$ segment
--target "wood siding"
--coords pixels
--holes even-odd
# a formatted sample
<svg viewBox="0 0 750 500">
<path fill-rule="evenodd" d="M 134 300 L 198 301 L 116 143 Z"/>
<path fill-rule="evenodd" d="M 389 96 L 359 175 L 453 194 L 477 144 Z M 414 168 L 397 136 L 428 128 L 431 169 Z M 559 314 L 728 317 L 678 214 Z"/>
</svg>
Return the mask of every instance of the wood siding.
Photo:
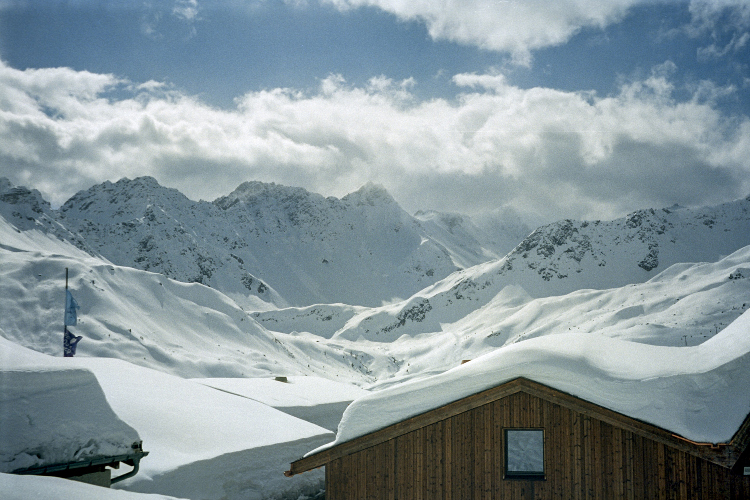
<svg viewBox="0 0 750 500">
<path fill-rule="evenodd" d="M 583 499 L 750 499 L 750 477 L 731 474 L 728 469 L 666 444 L 596 418 L 590 415 L 524 392 L 518 392 L 399 435 L 370 447 L 334 459 L 326 464 L 326 500 L 398 500 Z M 503 432 L 504 428 L 541 428 L 545 430 L 545 480 L 503 479 L 504 455 Z"/>
</svg>

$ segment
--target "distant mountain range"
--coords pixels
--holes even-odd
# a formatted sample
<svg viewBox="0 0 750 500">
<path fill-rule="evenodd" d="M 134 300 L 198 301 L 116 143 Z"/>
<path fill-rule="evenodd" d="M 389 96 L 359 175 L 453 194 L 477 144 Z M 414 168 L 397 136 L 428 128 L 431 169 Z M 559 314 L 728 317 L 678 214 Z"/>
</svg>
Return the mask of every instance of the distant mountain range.
<svg viewBox="0 0 750 500">
<path fill-rule="evenodd" d="M 506 256 L 455 273 L 399 303 L 354 313 L 349 307 L 337 312 L 338 306 L 318 307 L 319 315 L 346 319 L 336 332 L 323 330 L 323 335 L 388 342 L 406 334 L 411 336 L 438 331 L 497 300 L 507 286 L 519 290 L 529 299 L 562 296 L 585 289 L 605 290 L 648 281 L 674 264 L 717 261 L 750 244 L 750 197 L 718 206 L 693 209 L 674 207 L 657 210 L 641 210 L 612 221 L 561 221 L 538 228 L 524 239 Z M 310 324 L 308 309 L 298 312 L 257 312 L 254 317 L 267 327 L 283 331 L 301 331 L 301 324 Z"/>
<path fill-rule="evenodd" d="M 490 234 L 471 222 L 470 218 L 454 214 L 420 213 L 414 218 L 404 211 L 382 187 L 370 184 L 340 199 L 318 195 L 299 188 L 248 181 L 228 195 L 211 202 L 190 200 L 175 189 L 165 188 L 150 176 L 100 184 L 74 195 L 58 210 L 53 210 L 37 191 L 13 185 L 6 179 L 0 179 L 0 214 L 20 229 L 37 228 L 67 240 L 88 253 L 104 257 L 113 263 L 159 273 L 182 282 L 198 282 L 220 290 L 242 305 L 257 309 L 277 306 L 340 303 L 371 306 L 409 296 L 458 270 L 502 256 L 530 231 L 517 219 L 491 219 L 491 225 L 503 228 L 503 234 Z"/>
<path fill-rule="evenodd" d="M 7 179 L 0 179 L 0 214 L 21 230 L 37 228 L 63 239 L 92 255 L 103 257 L 113 263 L 162 274 L 177 281 L 201 283 L 221 291 L 248 309 L 261 311 L 280 307 L 335 303 L 371 307 L 405 300 L 409 304 L 435 301 L 436 295 L 446 295 L 447 305 L 468 300 L 485 302 L 507 285 L 518 285 L 533 297 L 560 295 L 584 288 L 602 289 L 643 282 L 674 263 L 714 261 L 750 243 L 750 197 L 717 206 L 692 209 L 677 207 L 640 210 L 613 221 L 561 221 L 530 231 L 519 219 L 507 214 L 479 227 L 468 216 L 430 212 L 406 213 L 383 187 L 370 184 L 342 198 L 324 197 L 301 188 L 247 181 L 228 195 L 211 202 L 190 200 L 177 190 L 164 187 L 151 177 L 99 184 L 78 193 L 56 211 L 34 190 L 12 185 Z"/>
<path fill-rule="evenodd" d="M 0 179 L 0 292 L 0 336 L 44 353 L 59 354 L 64 268 L 71 270 L 71 287 L 83 308 L 76 331 L 86 339 L 78 348 L 84 356 L 115 357 L 183 376 L 237 377 L 288 374 L 312 374 L 367 384 L 388 384 L 445 370 L 505 345 L 534 337 L 570 331 L 589 332 L 658 345 L 695 345 L 708 339 L 750 307 L 750 198 L 701 209 L 675 208 L 642 210 L 612 221 L 560 221 L 529 232 L 513 217 L 495 221 L 496 234 L 463 215 L 422 212 L 413 217 L 405 213 L 383 188 L 371 184 L 341 199 L 323 197 L 298 188 L 250 182 L 214 202 L 194 202 L 148 177 L 98 185 L 77 194 L 58 209 L 52 209 L 39 193 Z"/>
</svg>

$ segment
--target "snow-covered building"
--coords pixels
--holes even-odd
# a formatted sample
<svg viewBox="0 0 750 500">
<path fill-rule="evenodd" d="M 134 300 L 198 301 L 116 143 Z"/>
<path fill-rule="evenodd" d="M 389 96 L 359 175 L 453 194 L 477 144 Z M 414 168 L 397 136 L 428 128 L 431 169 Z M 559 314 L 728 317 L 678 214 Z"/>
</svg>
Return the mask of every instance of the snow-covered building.
<svg viewBox="0 0 750 500">
<path fill-rule="evenodd" d="M 4 362 L 0 374 L 0 473 L 55 476 L 108 487 L 113 483 L 132 477 L 138 472 L 140 460 L 149 453 L 143 451 L 141 439 L 137 431 L 124 422 L 113 412 L 94 374 L 88 370 L 77 368 L 51 368 L 33 370 L 27 367 L 10 367 Z M 131 469 L 112 478 L 112 469 L 119 469 L 121 464 L 128 465 Z M 5 361 L 5 350 L 0 352 L 0 360 Z"/>
<path fill-rule="evenodd" d="M 750 314 L 745 313 L 726 329 L 697 347 L 663 347 L 624 341 L 591 334 L 559 334 L 516 343 L 437 376 L 383 390 L 355 401 L 344 414 L 336 440 L 292 463 L 287 476 L 326 466 L 326 498 L 441 499 L 500 498 L 750 498 Z"/>
</svg>

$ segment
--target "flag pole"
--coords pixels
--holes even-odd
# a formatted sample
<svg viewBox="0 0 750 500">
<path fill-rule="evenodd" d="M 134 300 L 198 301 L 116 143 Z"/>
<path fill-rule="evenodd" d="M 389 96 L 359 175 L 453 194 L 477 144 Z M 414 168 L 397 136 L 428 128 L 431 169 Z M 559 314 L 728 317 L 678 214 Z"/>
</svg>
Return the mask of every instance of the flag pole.
<svg viewBox="0 0 750 500">
<path fill-rule="evenodd" d="M 66 300 L 65 298 L 66 308 L 67 308 L 67 302 L 68 280 L 68 267 L 66 267 L 65 270 L 65 282 Z M 64 320 L 63 342 L 63 353 L 65 357 L 65 339 L 67 331 L 67 327 L 65 319 Z M 67 314 L 67 310 L 65 311 Z"/>
</svg>

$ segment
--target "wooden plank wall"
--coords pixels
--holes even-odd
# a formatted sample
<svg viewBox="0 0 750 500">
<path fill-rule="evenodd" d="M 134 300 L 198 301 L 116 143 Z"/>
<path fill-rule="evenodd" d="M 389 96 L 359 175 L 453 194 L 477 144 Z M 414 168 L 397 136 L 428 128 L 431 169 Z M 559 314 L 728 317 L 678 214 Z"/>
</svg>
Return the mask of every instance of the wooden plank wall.
<svg viewBox="0 0 750 500">
<path fill-rule="evenodd" d="M 731 474 L 724 468 L 583 414 L 520 391 L 515 394 L 394 438 L 381 444 L 330 462 L 326 467 L 327 500 L 448 500 L 635 499 L 750 499 L 750 478 Z M 545 480 L 503 480 L 503 430 L 508 427 L 541 428 L 545 429 Z"/>
</svg>

